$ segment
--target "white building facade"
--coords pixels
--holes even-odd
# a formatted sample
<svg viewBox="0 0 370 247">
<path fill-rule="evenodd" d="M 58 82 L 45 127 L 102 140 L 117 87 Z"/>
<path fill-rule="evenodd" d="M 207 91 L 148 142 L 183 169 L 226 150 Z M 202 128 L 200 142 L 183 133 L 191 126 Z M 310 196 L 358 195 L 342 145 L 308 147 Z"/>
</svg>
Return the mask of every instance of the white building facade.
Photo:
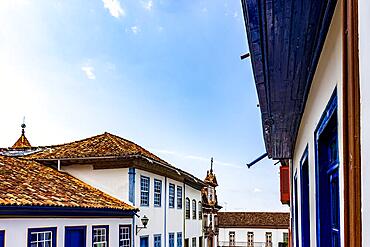
<svg viewBox="0 0 370 247">
<path fill-rule="evenodd" d="M 218 246 L 223 247 L 235 246 L 242 247 L 282 247 L 287 246 L 288 242 L 289 217 L 289 213 L 239 212 L 219 212 L 218 216 L 219 218 L 219 239 Z"/>
</svg>

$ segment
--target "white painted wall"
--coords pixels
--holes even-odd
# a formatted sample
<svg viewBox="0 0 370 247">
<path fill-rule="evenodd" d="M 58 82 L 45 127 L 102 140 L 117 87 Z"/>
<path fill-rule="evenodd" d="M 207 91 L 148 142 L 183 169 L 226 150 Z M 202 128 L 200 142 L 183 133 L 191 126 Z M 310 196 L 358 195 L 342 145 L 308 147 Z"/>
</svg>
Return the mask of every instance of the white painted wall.
<svg viewBox="0 0 370 247">
<path fill-rule="evenodd" d="M 199 237 L 203 236 L 202 229 L 202 221 L 203 220 L 199 219 L 198 212 L 198 202 L 201 201 L 201 191 L 193 188 L 187 185 L 185 185 L 185 198 L 188 197 L 190 200 L 190 219 L 185 219 L 185 238 L 189 238 L 189 246 L 191 246 L 191 241 L 193 237 L 196 237 L 197 241 L 197 247 L 199 244 Z M 196 209 L 196 219 L 193 219 L 192 214 L 192 200 L 195 199 L 197 203 L 196 204 L 197 208 Z M 185 209 L 185 204 L 184 205 L 184 211 Z"/>
<path fill-rule="evenodd" d="M 102 169 L 94 170 L 92 165 L 71 165 L 67 166 L 62 166 L 62 171 L 65 171 L 88 184 L 110 195 L 127 203 L 129 203 L 129 197 L 128 199 L 129 191 L 129 181 L 128 168 Z"/>
<path fill-rule="evenodd" d="M 175 247 L 177 242 L 177 233 L 181 231 L 184 244 L 184 238 L 190 238 L 190 244 L 192 237 L 196 237 L 198 246 L 200 236 L 202 236 L 202 220 L 199 220 L 198 213 L 198 202 L 201 201 L 201 191 L 193 188 L 178 181 L 153 173 L 138 169 L 135 169 L 135 201 L 134 206 L 139 208 L 138 216 L 142 217 L 145 215 L 150 219 L 146 229 L 140 230 L 135 239 L 135 246 L 140 246 L 140 237 L 148 235 L 150 247 L 154 242 L 154 235 L 161 234 L 162 246 L 168 246 L 168 237 L 169 233 L 175 233 Z M 119 199 L 129 203 L 129 168 L 104 169 L 94 170 L 91 165 L 71 165 L 69 166 L 62 166 L 62 170 L 103 191 Z M 150 181 L 149 201 L 149 206 L 140 206 L 140 180 L 141 176 L 149 177 Z M 185 196 L 189 197 L 192 201 L 194 198 L 197 202 L 197 220 L 192 219 L 184 221 L 185 213 Z M 162 180 L 162 190 L 161 207 L 154 207 L 154 179 Z M 175 184 L 175 208 L 169 208 L 169 183 Z M 181 186 L 183 190 L 183 204 L 182 209 L 177 209 L 177 194 L 176 192 L 177 186 Z M 134 226 L 142 226 L 140 218 L 134 218 Z"/>
<path fill-rule="evenodd" d="M 61 218 L 12 218 L 10 219 L 0 219 L 0 230 L 5 230 L 5 246 L 12 247 L 18 247 L 27 246 L 28 227 L 29 228 L 57 227 L 57 246 L 64 246 L 64 238 L 65 226 L 87 226 L 86 233 L 87 246 L 92 246 L 92 226 L 97 225 L 109 225 L 109 240 L 110 246 L 118 246 L 119 234 L 119 225 L 132 225 L 132 218 Z"/>
<path fill-rule="evenodd" d="M 370 71 L 369 67 L 370 47 L 370 34 L 369 30 L 370 20 L 370 2 L 367 0 L 359 0 L 359 55 L 360 79 L 361 101 L 361 154 L 362 186 L 362 236 L 363 240 L 362 243 L 369 243 L 370 241 L 370 198 L 370 168 L 369 164 L 370 156 L 370 104 Z"/>
<path fill-rule="evenodd" d="M 311 247 L 316 247 L 316 213 L 315 190 L 315 162 L 314 132 L 324 111 L 333 92 L 337 85 L 338 107 L 338 118 L 339 158 L 340 166 L 339 177 L 340 181 L 341 219 L 342 230 L 344 225 L 343 218 L 343 207 L 344 203 L 343 198 L 343 160 L 342 111 L 342 40 L 340 12 L 341 1 L 338 1 L 334 16 L 330 28 L 319 62 L 308 97 L 298 134 L 292 163 L 293 163 L 292 173 L 298 175 L 298 188 L 300 188 L 300 178 L 299 163 L 306 147 L 308 145 L 309 178 L 310 188 L 310 223 Z M 344 238 L 343 231 L 341 231 L 342 244 Z M 299 228 L 299 238 L 302 239 L 301 232 Z M 298 192 L 298 199 L 300 202 L 300 196 Z M 299 216 L 302 210 L 299 208 Z M 301 225 L 300 218 L 298 225 Z M 293 182 L 290 184 L 293 186 Z"/>
<path fill-rule="evenodd" d="M 235 242 L 242 242 L 246 243 L 248 239 L 247 238 L 247 233 L 249 232 L 253 232 L 254 234 L 254 242 L 266 243 L 266 232 L 271 232 L 272 234 L 272 245 L 273 247 L 277 247 L 279 242 L 283 242 L 283 233 L 288 233 L 288 229 L 271 229 L 249 228 L 220 228 L 219 231 L 219 242 L 229 242 L 229 232 L 235 232 Z"/>
</svg>

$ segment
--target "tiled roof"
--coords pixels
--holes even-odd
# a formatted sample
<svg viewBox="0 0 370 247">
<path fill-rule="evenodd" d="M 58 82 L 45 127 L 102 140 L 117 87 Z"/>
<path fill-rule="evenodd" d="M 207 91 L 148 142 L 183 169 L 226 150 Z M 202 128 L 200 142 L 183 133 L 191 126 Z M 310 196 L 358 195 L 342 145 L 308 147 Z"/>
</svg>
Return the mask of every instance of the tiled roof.
<svg viewBox="0 0 370 247">
<path fill-rule="evenodd" d="M 17 148 L 15 149 L 22 148 L 30 148 L 31 146 L 31 145 L 28 140 L 24 134 L 23 132 L 22 134 L 17 141 L 13 144 L 12 148 Z"/>
<path fill-rule="evenodd" d="M 1 186 L 0 201 L 0 205 L 5 206 L 46 206 L 67 207 L 80 208 L 103 209 L 132 210 L 136 210 L 135 208 L 95 188 L 85 183 L 66 173 L 58 171 L 54 169 L 33 161 L 27 161 L 15 158 L 0 156 L 0 182 Z"/>
<path fill-rule="evenodd" d="M 284 229 L 289 227 L 290 215 L 289 213 L 267 212 L 219 212 L 218 217 L 219 227 L 222 228 L 269 228 L 276 229 L 274 228 Z"/>
<path fill-rule="evenodd" d="M 116 156 L 117 157 L 139 155 L 149 158 L 162 163 L 168 163 L 158 157 L 140 146 L 130 141 L 115 135 L 106 132 L 103 134 L 84 139 L 64 144 L 58 145 L 50 146 L 42 151 L 31 155 L 27 156 L 27 158 L 36 160 L 47 159 L 79 158 L 87 158 Z"/>
</svg>

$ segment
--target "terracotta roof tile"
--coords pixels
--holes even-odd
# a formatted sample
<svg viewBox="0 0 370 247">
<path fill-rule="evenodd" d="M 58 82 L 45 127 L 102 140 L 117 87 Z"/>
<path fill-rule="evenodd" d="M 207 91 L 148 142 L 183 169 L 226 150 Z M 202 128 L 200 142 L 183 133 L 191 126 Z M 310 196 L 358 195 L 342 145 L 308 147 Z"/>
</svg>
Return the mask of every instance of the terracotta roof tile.
<svg viewBox="0 0 370 247">
<path fill-rule="evenodd" d="M 51 206 L 70 207 L 93 208 L 97 209 L 102 208 L 124 210 L 136 210 L 135 208 L 97 189 L 85 183 L 66 173 L 58 171 L 54 169 L 33 161 L 27 161 L 15 158 L 0 156 L 0 181 L 1 186 L 0 201 L 0 205 L 37 206 Z"/>
<path fill-rule="evenodd" d="M 277 228 L 284 229 L 289 227 L 290 215 L 289 213 L 271 212 L 219 212 L 218 215 L 219 227 L 222 228 L 233 228 L 231 227 L 240 228 Z"/>
<path fill-rule="evenodd" d="M 51 146 L 50 146 L 42 151 L 27 156 L 27 158 L 36 160 L 41 159 L 52 159 L 75 158 L 96 157 L 121 156 L 125 156 L 140 155 L 154 160 L 163 163 L 168 164 L 166 162 L 150 152 L 138 145 L 130 141 L 115 135 L 106 132 L 103 134 L 99 135 L 76 141 L 69 143 Z"/>
<path fill-rule="evenodd" d="M 28 140 L 24 134 L 23 132 L 22 134 L 17 141 L 13 144 L 12 148 L 30 148 L 31 146 L 31 145 Z"/>
</svg>

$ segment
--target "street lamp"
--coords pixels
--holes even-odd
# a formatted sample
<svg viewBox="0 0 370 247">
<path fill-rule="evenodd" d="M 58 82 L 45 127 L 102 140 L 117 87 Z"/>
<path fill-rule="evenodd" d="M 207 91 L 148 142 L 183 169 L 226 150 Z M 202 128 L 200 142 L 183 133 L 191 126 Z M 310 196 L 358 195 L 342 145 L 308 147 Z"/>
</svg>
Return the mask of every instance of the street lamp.
<svg viewBox="0 0 370 247">
<path fill-rule="evenodd" d="M 136 236 L 141 229 L 145 229 L 148 227 L 146 227 L 148 223 L 149 220 L 146 216 L 145 214 L 141 220 L 143 226 L 141 227 L 140 228 L 137 224 L 136 227 Z"/>
</svg>

